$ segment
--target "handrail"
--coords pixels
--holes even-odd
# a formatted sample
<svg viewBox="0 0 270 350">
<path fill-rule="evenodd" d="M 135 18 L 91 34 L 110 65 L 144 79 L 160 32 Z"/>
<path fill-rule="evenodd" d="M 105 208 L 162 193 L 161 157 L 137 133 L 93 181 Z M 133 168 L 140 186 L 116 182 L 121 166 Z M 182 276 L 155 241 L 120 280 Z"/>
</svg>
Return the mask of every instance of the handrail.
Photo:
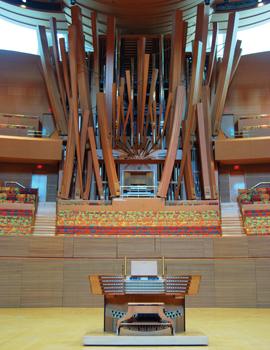
<svg viewBox="0 0 270 350">
<path fill-rule="evenodd" d="M 253 186 L 248 189 L 248 190 L 252 190 L 257 188 L 262 185 L 270 185 L 270 182 L 266 181 L 264 182 L 260 182 Z"/>
<path fill-rule="evenodd" d="M 25 189 L 26 187 L 19 183 L 15 181 L 4 181 L 5 186 L 8 187 L 10 186 L 8 186 L 9 184 L 16 185 L 21 188 Z"/>
</svg>

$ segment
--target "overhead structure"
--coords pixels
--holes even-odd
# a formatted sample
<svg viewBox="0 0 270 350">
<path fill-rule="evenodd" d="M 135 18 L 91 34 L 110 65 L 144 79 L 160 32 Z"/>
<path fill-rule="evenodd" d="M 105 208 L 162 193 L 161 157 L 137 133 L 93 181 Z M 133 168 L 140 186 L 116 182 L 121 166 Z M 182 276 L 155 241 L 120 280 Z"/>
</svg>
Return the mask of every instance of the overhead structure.
<svg viewBox="0 0 270 350">
<path fill-rule="evenodd" d="M 68 29 L 68 52 L 64 38 L 57 40 L 57 23 L 53 17 L 50 21 L 53 48 L 50 50 L 45 33 L 45 27 L 39 26 L 40 55 L 49 98 L 57 130 L 61 134 L 67 136 L 64 152 L 62 181 L 60 197 L 64 199 L 106 199 L 122 196 L 155 196 L 170 200 L 185 199 L 217 199 L 217 191 L 212 137 L 219 133 L 224 104 L 228 89 L 237 68 L 241 55 L 241 42 L 236 40 L 238 15 L 234 13 L 229 15 L 228 28 L 223 59 L 217 60 L 217 47 L 218 23 L 212 23 L 212 35 L 211 52 L 206 52 L 209 30 L 210 8 L 201 2 L 197 7 L 195 33 L 191 53 L 187 52 L 188 24 L 185 20 L 185 12 L 178 9 L 171 15 L 172 26 L 170 34 L 126 34 L 121 31 L 121 15 L 116 18 L 109 14 L 106 19 L 106 29 L 103 35 L 99 21 L 103 14 L 91 12 L 91 25 L 93 29 L 93 52 L 85 52 L 85 42 L 83 32 L 83 13 L 78 5 L 71 7 L 71 24 Z"/>
</svg>

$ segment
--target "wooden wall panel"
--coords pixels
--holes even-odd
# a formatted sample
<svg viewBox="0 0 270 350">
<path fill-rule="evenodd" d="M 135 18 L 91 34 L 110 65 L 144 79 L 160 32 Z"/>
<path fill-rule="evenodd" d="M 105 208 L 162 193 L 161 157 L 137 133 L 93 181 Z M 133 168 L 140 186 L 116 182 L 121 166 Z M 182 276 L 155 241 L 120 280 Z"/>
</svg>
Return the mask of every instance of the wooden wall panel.
<svg viewBox="0 0 270 350">
<path fill-rule="evenodd" d="M 178 259 L 174 260 L 166 260 L 167 269 L 166 273 L 174 275 L 181 274 L 194 274 L 202 276 L 199 291 L 197 296 L 187 297 L 187 307 L 193 307 L 203 306 L 205 307 L 209 306 L 213 307 L 216 306 L 215 299 L 215 285 L 214 266 L 214 262 L 211 260 L 203 260 Z"/>
<path fill-rule="evenodd" d="M 214 240 L 206 238 L 201 239 L 199 238 L 191 238 L 180 240 L 180 242 L 178 238 L 170 238 L 166 239 L 160 239 L 160 252 L 161 256 L 171 257 L 178 258 L 199 258 L 212 257 L 212 249 L 213 251 L 212 245 Z"/>
<path fill-rule="evenodd" d="M 218 258 L 231 257 L 248 257 L 248 239 L 245 235 L 244 237 L 223 237 L 221 242 L 219 239 L 213 240 L 213 256 Z"/>
<path fill-rule="evenodd" d="M 158 259 L 159 270 L 161 266 L 161 257 L 165 254 L 166 274 L 197 274 L 202 276 L 201 285 L 198 296 L 187 298 L 187 306 L 195 307 L 270 307 L 270 251 L 268 241 L 270 237 L 225 237 L 217 239 L 167 238 L 117 238 L 114 243 L 112 238 L 91 238 L 87 243 L 88 237 L 26 237 L 0 237 L 0 307 L 84 307 L 88 306 L 93 307 L 102 306 L 102 297 L 91 296 L 88 279 L 88 274 L 114 274 L 123 273 L 124 256 L 145 259 Z M 248 256 L 244 256 L 247 248 L 248 241 Z M 73 242 L 75 246 L 73 255 Z M 39 258 L 34 256 L 39 253 Z"/>
<path fill-rule="evenodd" d="M 54 259 L 24 259 L 22 265 L 21 307 L 47 307 L 60 306 L 62 305 L 63 287 L 63 261 Z"/>
<path fill-rule="evenodd" d="M 152 237 L 148 237 L 150 238 L 142 238 L 138 239 L 134 238 L 118 238 L 117 253 L 117 257 L 122 258 L 126 256 L 129 257 L 159 257 L 160 255 L 158 251 L 156 249 L 156 239 Z"/>
<path fill-rule="evenodd" d="M 40 60 L 40 56 L 17 52 L 4 50 L 0 50 L 0 74 L 1 78 L 0 87 L 0 97 L 1 113 L 10 113 L 31 115 L 38 115 L 49 112 L 49 104 L 47 96 L 46 88 L 39 65 Z"/>
<path fill-rule="evenodd" d="M 107 237 L 109 238 L 104 238 L 96 239 L 88 237 L 77 237 L 79 238 L 74 240 L 74 257 L 80 257 L 103 258 L 116 258 L 117 246 L 117 240 L 113 238 Z"/>
<path fill-rule="evenodd" d="M 22 237 L 10 236 L 12 237 L 4 236 L 0 236 L 0 257 L 20 257 L 27 256 L 29 252 L 29 238 L 27 237 Z"/>
<path fill-rule="evenodd" d="M 247 236 L 248 248 L 248 256 L 251 257 L 258 258 L 265 257 L 269 258 L 270 256 L 270 236 L 261 237 L 257 237 L 261 239 L 256 239 L 256 237 L 249 236 L 248 238 Z"/>
<path fill-rule="evenodd" d="M 256 274 L 257 296 L 257 307 L 270 307 L 270 278 L 269 280 L 270 272 L 270 260 L 268 259 L 257 259 L 256 262 Z"/>
<path fill-rule="evenodd" d="M 256 305 L 256 278 L 255 259 L 227 259 L 225 260 L 215 260 L 214 266 L 216 299 L 216 305 L 220 307 L 236 307 L 240 305 L 243 307 L 251 307 Z"/>
<path fill-rule="evenodd" d="M 270 67 L 269 63 L 270 57 L 270 52 L 262 52 L 243 56 L 242 56 L 236 72 L 229 88 L 224 111 L 224 114 L 249 115 L 252 114 L 270 114 L 270 88 L 268 78 L 270 74 Z"/>
<path fill-rule="evenodd" d="M 65 261 L 64 266 L 64 285 L 63 302 L 63 306 L 76 306 L 80 305 L 82 307 L 90 306 L 101 307 L 103 304 L 103 296 L 95 296 L 90 294 L 90 289 L 88 277 L 91 274 L 113 274 L 122 273 L 121 263 L 119 261 L 110 259 L 100 260 L 77 259 L 75 260 L 69 260 Z"/>
<path fill-rule="evenodd" d="M 64 237 L 64 247 L 63 254 L 64 252 L 64 257 L 72 257 L 74 253 L 74 238 L 71 236 L 66 236 L 68 237 Z"/>
<path fill-rule="evenodd" d="M 21 275 L 22 265 L 20 259 L 12 260 L 6 259 L 4 260 L 0 260 L 0 307 L 20 307 L 21 297 Z"/>
<path fill-rule="evenodd" d="M 28 237 L 29 251 L 28 256 L 31 257 L 37 257 L 35 258 L 44 257 L 63 257 L 64 255 L 64 237 L 39 237 L 31 236 L 33 237 Z"/>
</svg>

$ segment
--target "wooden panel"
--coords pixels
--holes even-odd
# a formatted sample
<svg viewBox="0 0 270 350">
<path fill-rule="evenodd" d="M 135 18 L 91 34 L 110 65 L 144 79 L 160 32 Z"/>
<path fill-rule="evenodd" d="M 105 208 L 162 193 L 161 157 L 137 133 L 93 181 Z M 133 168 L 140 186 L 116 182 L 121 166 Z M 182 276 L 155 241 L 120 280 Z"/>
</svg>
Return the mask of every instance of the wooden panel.
<svg viewBox="0 0 270 350">
<path fill-rule="evenodd" d="M 42 307 L 55 306 L 60 307 L 62 306 L 63 286 L 63 261 L 51 259 L 27 259 L 23 261 L 22 270 L 21 305 L 23 307 L 35 306 L 36 307 Z"/>
<path fill-rule="evenodd" d="M 45 83 L 39 66 L 40 62 L 40 58 L 38 56 L 29 54 L 5 50 L 0 50 L 0 74 L 1 78 L 0 87 L 0 97 L 1 113 L 10 113 L 30 115 L 38 115 L 49 112 L 49 103 Z"/>
<path fill-rule="evenodd" d="M 247 257 L 249 256 L 248 251 L 248 238 L 245 236 L 241 237 L 222 237 L 222 240 L 213 240 L 213 256 L 217 258 L 230 257 Z"/>
<path fill-rule="evenodd" d="M 243 307 L 250 307 L 256 305 L 256 280 L 255 261 L 252 259 L 231 259 L 227 260 L 215 260 L 214 267 L 215 265 L 215 279 L 216 301 L 216 306 L 229 307 L 236 307 L 240 305 Z"/>
<path fill-rule="evenodd" d="M 270 88 L 268 82 L 268 77 L 270 73 L 270 68 L 269 64 L 270 56 L 270 52 L 262 52 L 243 56 L 242 56 L 233 80 L 228 91 L 224 113 L 229 114 L 244 115 L 269 114 L 270 108 Z"/>
<path fill-rule="evenodd" d="M 188 307 L 198 307 L 200 304 L 200 307 L 215 307 L 215 283 L 214 266 L 214 262 L 210 260 L 200 260 L 178 259 L 172 260 L 166 260 L 166 267 L 167 265 L 166 274 L 169 275 L 197 275 L 201 276 L 201 281 L 199 291 L 197 295 L 189 297 L 186 297 L 186 303 Z"/>
<path fill-rule="evenodd" d="M 147 238 L 118 238 L 117 255 L 117 257 L 143 257 L 143 258 L 150 257 L 159 257 L 160 255 L 158 251 L 156 249 L 156 239 L 151 237 Z"/>
<path fill-rule="evenodd" d="M 268 163 L 270 159 L 270 155 L 269 152 L 265 152 L 266 149 L 269 149 L 270 145 L 270 141 L 269 137 L 262 137 L 258 138 L 254 138 L 232 139 L 217 139 L 215 142 L 215 160 L 229 164 L 235 164 L 235 162 L 250 164 L 255 163 Z"/>
<path fill-rule="evenodd" d="M 270 272 L 270 259 L 257 259 L 256 262 L 256 283 L 257 287 L 256 291 L 257 301 L 257 307 L 270 307 L 270 278 L 269 280 Z"/>
<path fill-rule="evenodd" d="M 231 13 L 229 16 L 227 33 L 226 36 L 224 51 L 224 56 L 222 61 L 221 70 L 220 69 L 217 85 L 216 95 L 214 100 L 212 112 L 213 128 L 213 132 L 217 135 L 219 131 L 221 122 L 222 115 L 224 110 L 225 101 L 229 85 L 233 62 L 235 48 L 239 17 L 239 13 Z"/>
<path fill-rule="evenodd" d="M 77 58 L 77 30 L 75 25 L 71 25 L 69 28 L 69 51 L 70 53 L 69 58 L 70 68 L 71 90 L 72 96 L 71 100 L 71 104 L 70 108 L 72 112 L 73 127 L 74 137 L 76 147 L 77 165 L 77 174 L 80 196 L 82 196 L 83 191 L 82 168 L 82 159 L 80 138 L 79 131 L 79 126 L 78 103 L 78 91 Z M 69 132 L 71 132 L 69 128 Z"/>
<path fill-rule="evenodd" d="M 6 259 L 2 260 L 1 258 L 0 263 L 0 307 L 20 307 L 21 295 L 21 282 L 22 266 L 22 262 L 20 259 L 12 260 Z"/>
<path fill-rule="evenodd" d="M 97 275 L 93 275 L 89 276 L 89 281 L 92 294 L 98 295 L 102 295 L 103 294 L 99 279 L 99 276 Z"/>
<path fill-rule="evenodd" d="M 270 236 L 260 237 L 250 237 L 250 236 L 245 239 L 247 239 L 248 247 L 248 256 L 256 258 L 256 257 L 260 258 L 262 257 L 266 258 L 266 257 L 270 258 Z"/>
<path fill-rule="evenodd" d="M 201 276 L 197 275 L 192 275 L 191 283 L 190 283 L 188 291 L 188 295 L 190 296 L 192 295 L 196 295 L 198 293 L 201 279 Z"/>
<path fill-rule="evenodd" d="M 106 45 L 106 74 L 105 83 L 106 103 L 108 127 L 108 137 L 111 143 L 112 135 L 112 89 L 114 78 L 114 61 L 115 39 L 115 32 L 116 20 L 114 16 L 107 16 L 107 22 Z"/>
<path fill-rule="evenodd" d="M 210 51 L 208 67 L 206 79 L 206 85 L 210 86 L 209 85 L 211 81 L 213 70 L 216 58 L 217 45 L 218 29 L 218 24 L 217 22 L 213 22 L 212 25 L 213 25 L 212 32 L 211 51 Z"/>
<path fill-rule="evenodd" d="M 57 162 L 62 159 L 62 139 L 44 138 L 23 137 L 9 136 L 4 136 L 0 135 L 0 160 L 8 162 L 8 161 L 27 162 L 34 162 L 43 163 Z"/>
<path fill-rule="evenodd" d="M 62 105 L 64 113 L 65 119 L 67 119 L 66 97 L 66 95 L 64 86 L 62 70 L 60 65 L 59 50 L 58 46 L 57 29 L 56 19 L 52 16 L 50 19 L 50 29 L 53 47 L 53 51 L 54 61 L 56 73 L 58 88 L 60 95 Z"/>
<path fill-rule="evenodd" d="M 100 131 L 102 148 L 105 166 L 110 190 L 111 196 L 118 196 L 120 193 L 120 189 L 115 166 L 110 139 L 110 134 L 109 136 L 107 121 L 108 121 L 106 105 L 105 98 L 105 94 L 101 93 L 97 93 L 98 120 Z"/>
<path fill-rule="evenodd" d="M 160 252 L 161 256 L 169 257 L 174 258 L 204 258 L 213 256 L 213 241 L 216 241 L 216 239 L 208 238 L 202 238 L 204 239 L 196 238 L 191 238 L 183 239 L 179 240 L 179 238 L 160 238 Z"/>
<path fill-rule="evenodd" d="M 77 65 L 77 75 L 78 85 L 79 99 L 82 115 L 82 123 L 80 137 L 81 156 L 82 168 L 84 163 L 85 148 L 86 144 L 88 127 L 93 125 L 92 107 L 90 98 L 89 79 L 89 75 L 85 57 L 85 46 L 83 29 L 82 24 L 82 17 L 81 10 L 79 6 L 72 6 L 71 10 L 72 18 L 72 23 L 76 28 L 76 49 L 77 53 L 76 57 Z"/>
<path fill-rule="evenodd" d="M 49 97 L 50 103 L 55 120 L 57 126 L 59 131 L 65 134 L 67 133 L 67 124 L 65 118 L 65 114 L 62 106 L 55 76 L 51 65 L 48 44 L 46 34 L 46 29 L 42 26 L 38 26 L 38 38 L 40 55 L 43 71 L 44 77 L 46 84 Z"/>
<path fill-rule="evenodd" d="M 200 87 L 199 85 L 200 81 L 199 76 L 200 78 L 200 72 L 202 52 L 202 44 L 200 41 L 194 41 L 193 52 L 192 73 L 190 87 L 190 92 L 188 100 L 187 115 L 186 120 L 184 140 L 182 148 L 183 152 L 182 153 L 182 157 L 181 161 L 179 174 L 177 187 L 175 191 L 175 198 L 178 199 L 180 190 L 181 182 L 183 177 L 185 164 L 187 156 L 187 154 L 191 149 L 190 140 L 192 132 L 195 128 L 195 106 L 199 100 L 199 95 Z"/>
<path fill-rule="evenodd" d="M 117 248 L 117 240 L 113 238 L 101 238 L 97 239 L 88 237 L 77 237 L 74 240 L 74 257 L 109 258 L 116 258 Z"/>
<path fill-rule="evenodd" d="M 93 71 L 91 85 L 91 99 L 93 106 L 96 106 L 96 95 L 99 91 L 99 48 L 98 31 L 98 27 L 97 14 L 95 11 L 91 11 L 91 22 L 93 41 L 93 50 L 94 48 L 93 57 Z"/>
<path fill-rule="evenodd" d="M 96 307 L 101 307 L 103 304 L 103 298 L 99 296 L 91 296 L 90 294 L 88 276 L 91 272 L 91 268 L 92 262 L 88 260 L 66 260 L 64 263 L 63 288 L 63 307 L 73 307 L 77 306 L 84 307 L 88 307 L 92 305 L 96 305 Z"/>
<path fill-rule="evenodd" d="M 199 91 L 198 96 L 200 99 L 201 95 L 203 82 L 205 65 L 206 56 L 207 42 L 208 35 L 209 13 L 209 6 L 208 6 L 203 3 L 202 3 L 197 6 L 196 31 L 195 32 L 195 40 L 202 42 L 202 52 L 200 69 L 198 86 L 199 84 Z"/>
<path fill-rule="evenodd" d="M 166 198 L 170 181 L 172 174 L 177 152 L 179 140 L 180 129 L 184 111 L 185 105 L 185 89 L 182 85 L 177 87 L 175 102 L 174 114 L 172 122 L 172 126 L 169 144 L 164 165 L 161 178 L 158 189 L 157 196 L 161 197 Z"/>
<path fill-rule="evenodd" d="M 241 40 L 237 40 L 235 50 L 234 56 L 232 69 L 230 79 L 230 85 L 234 77 L 241 59 L 242 51 L 241 46 L 242 42 Z"/>
<path fill-rule="evenodd" d="M 7 256 L 14 257 L 18 257 L 27 256 L 29 251 L 29 238 L 31 237 L 21 237 L 13 236 L 9 237 L 5 236 L 1 236 L 0 239 L 0 256 L 3 257 L 9 257 Z"/>
<path fill-rule="evenodd" d="M 211 167 L 208 148 L 209 146 L 209 142 L 207 138 L 208 135 L 207 130 L 205 123 L 206 119 L 204 115 L 203 105 L 204 104 L 201 103 L 197 104 L 197 121 L 199 140 L 199 149 L 200 153 L 201 169 L 202 185 L 203 189 L 204 199 L 208 199 L 212 198 L 211 191 L 211 178 L 210 171 Z"/>
<path fill-rule="evenodd" d="M 28 256 L 35 257 L 63 257 L 64 253 L 64 238 L 62 237 L 37 237 L 31 236 L 33 237 L 29 237 L 29 251 Z"/>
<path fill-rule="evenodd" d="M 74 238 L 71 236 L 67 236 L 69 237 L 64 237 L 64 249 L 63 251 L 64 257 L 73 257 L 74 253 Z"/>
<path fill-rule="evenodd" d="M 100 307 L 103 306 L 103 297 L 96 295 L 90 295 L 89 280 L 87 276 L 97 274 L 114 274 L 121 273 L 121 263 L 116 260 L 104 259 L 106 260 L 93 260 L 78 259 L 74 260 L 64 261 L 64 285 L 63 302 L 63 306 L 79 306 L 83 307 L 90 306 Z"/>
<path fill-rule="evenodd" d="M 103 199 L 104 197 L 102 180 L 100 174 L 99 163 L 97 155 L 96 146 L 95 136 L 94 134 L 93 127 L 89 127 L 88 129 L 88 133 L 90 146 L 92 157 L 93 167 L 95 175 L 97 187 L 100 199 Z"/>
</svg>

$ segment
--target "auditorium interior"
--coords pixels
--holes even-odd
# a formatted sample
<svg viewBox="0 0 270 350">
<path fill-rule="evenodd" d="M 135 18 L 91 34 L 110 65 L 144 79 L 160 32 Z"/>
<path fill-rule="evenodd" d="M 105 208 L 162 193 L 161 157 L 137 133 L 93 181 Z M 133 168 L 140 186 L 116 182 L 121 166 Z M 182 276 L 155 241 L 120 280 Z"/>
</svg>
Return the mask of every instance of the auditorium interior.
<svg viewBox="0 0 270 350">
<path fill-rule="evenodd" d="M 0 0 L 0 350 L 61 350 L 91 348 L 106 349 L 163 348 L 237 350 L 269 350 L 270 291 L 270 0 Z"/>
</svg>

